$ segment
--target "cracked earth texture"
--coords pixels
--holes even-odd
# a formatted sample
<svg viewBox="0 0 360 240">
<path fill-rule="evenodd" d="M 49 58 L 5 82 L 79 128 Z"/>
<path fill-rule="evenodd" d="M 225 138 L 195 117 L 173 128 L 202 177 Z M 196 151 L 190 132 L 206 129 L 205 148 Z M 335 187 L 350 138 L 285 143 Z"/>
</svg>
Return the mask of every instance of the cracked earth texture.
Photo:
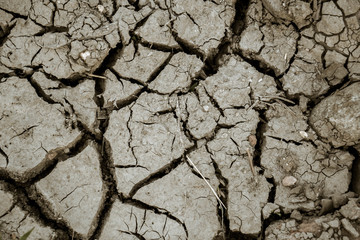
<svg viewBox="0 0 360 240">
<path fill-rule="evenodd" d="M 360 0 L 89 0 L 0 0 L 0 239 L 15 240 L 34 227 L 29 239 L 169 239 L 210 240 L 241 239 L 311 239 L 360 240 Z"/>
</svg>

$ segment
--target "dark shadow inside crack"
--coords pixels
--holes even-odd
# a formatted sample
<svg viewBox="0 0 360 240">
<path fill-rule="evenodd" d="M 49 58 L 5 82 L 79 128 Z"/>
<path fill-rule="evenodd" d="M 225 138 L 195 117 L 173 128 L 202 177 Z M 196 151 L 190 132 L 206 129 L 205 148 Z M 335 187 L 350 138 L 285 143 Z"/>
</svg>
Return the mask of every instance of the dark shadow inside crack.
<svg viewBox="0 0 360 240">
<path fill-rule="evenodd" d="M 6 163 L 5 168 L 6 168 L 9 162 L 9 158 L 7 154 L 6 155 L 5 151 L 2 150 L 0 146 L 0 153 L 5 159 Z"/>
<path fill-rule="evenodd" d="M 183 162 L 183 156 L 181 157 L 176 159 L 167 164 L 156 171 L 152 173 L 140 181 L 135 184 L 130 191 L 128 195 L 129 198 L 132 198 L 136 193 L 139 189 L 163 177 L 168 174 Z"/>
<path fill-rule="evenodd" d="M 172 52 L 163 63 L 156 69 L 152 72 L 148 79 L 147 84 L 147 85 L 149 84 L 157 78 L 158 76 L 164 69 L 169 63 L 171 59 L 174 55 Z"/>
<path fill-rule="evenodd" d="M 266 178 L 267 182 L 271 184 L 272 185 L 269 193 L 267 202 L 272 203 L 276 202 L 275 201 L 276 191 L 276 186 L 275 182 L 274 177 L 270 177 L 272 178 Z"/>
<path fill-rule="evenodd" d="M 14 18 L 20 18 L 26 20 L 28 17 L 29 16 L 25 16 L 15 12 L 13 12 L 4 8 L 0 6 L 0 10 L 1 10 L 9 14 L 13 15 Z"/>
<path fill-rule="evenodd" d="M 253 236 L 241 233 L 242 232 L 237 232 L 233 231 L 231 232 L 227 235 L 226 240 L 240 240 L 238 239 L 245 240 L 257 240 L 258 238 L 257 236 Z"/>
<path fill-rule="evenodd" d="M 230 49 L 231 43 L 227 36 L 225 36 L 218 47 L 216 53 L 210 54 L 206 60 L 203 69 L 202 69 L 206 76 L 209 77 L 217 73 L 219 69 L 226 57 L 230 52 L 231 51 Z"/>
<path fill-rule="evenodd" d="M 352 177 L 350 183 L 350 188 L 349 190 L 354 192 L 358 194 L 360 194 L 360 152 L 357 151 L 354 147 L 350 147 L 348 150 L 350 154 L 354 156 L 355 158 L 352 164 L 352 170 L 351 168 Z"/>
<path fill-rule="evenodd" d="M 262 148 L 264 136 L 264 134 L 266 126 L 267 123 L 260 120 L 256 128 L 256 139 L 257 139 L 256 143 L 254 147 L 253 158 L 253 164 L 261 168 L 261 160 Z M 265 110 L 260 110 L 258 111 L 259 117 L 259 119 L 266 119 L 265 112 Z"/>
<path fill-rule="evenodd" d="M 274 70 L 272 69 L 263 62 L 259 60 L 253 59 L 246 56 L 243 53 L 240 49 L 233 49 L 234 53 L 238 55 L 245 61 L 251 65 L 253 67 L 259 72 L 263 74 L 268 75 L 274 78 L 275 79 L 277 79 L 277 77 Z"/>
<path fill-rule="evenodd" d="M 142 40 L 140 36 L 138 36 L 140 39 L 140 43 L 144 46 L 150 49 L 157 50 L 157 51 L 170 52 L 174 54 L 175 54 L 181 51 L 181 47 L 173 47 L 166 45 L 158 43 L 145 41 L 143 38 Z M 136 34 L 135 36 L 137 36 Z"/>
<path fill-rule="evenodd" d="M 265 234 L 266 230 L 270 225 L 272 223 L 279 220 L 285 220 L 290 218 L 290 214 L 284 214 L 280 209 L 281 213 L 271 213 L 271 214 L 267 219 L 263 220 L 262 226 L 261 239 L 265 239 Z"/>
<path fill-rule="evenodd" d="M 115 63 L 118 57 L 120 56 L 123 46 L 122 42 L 120 41 L 115 47 L 115 48 L 110 49 L 109 53 L 108 54 L 104 59 L 100 65 L 94 72 L 95 75 L 100 75 L 100 76 L 104 73 L 106 69 L 111 68 Z"/>
<path fill-rule="evenodd" d="M 249 5 L 250 5 L 250 0 L 237 0 L 235 4 L 235 10 L 236 12 L 234 20 L 231 27 L 234 34 L 236 35 L 240 35 L 242 31 L 246 28 L 245 19 Z"/>
<path fill-rule="evenodd" d="M 102 180 L 107 190 L 103 201 L 99 209 L 97 219 L 96 227 L 91 238 L 89 239 L 98 239 L 105 225 L 111 210 L 111 208 L 115 200 L 118 193 L 116 186 L 117 186 L 115 175 L 115 168 L 113 163 L 112 154 L 111 144 L 107 141 L 103 135 L 102 139 L 96 141 L 97 145 L 96 144 L 96 149 L 99 154 L 99 160 Z"/>
<path fill-rule="evenodd" d="M 67 33 L 69 31 L 68 27 L 61 27 L 51 26 L 47 26 L 45 27 L 40 25 L 35 22 L 33 22 L 37 25 L 42 27 L 43 29 L 37 33 L 32 36 L 40 37 L 43 36 L 47 33 L 63 33 L 61 32 Z"/>
<path fill-rule="evenodd" d="M 12 29 L 14 28 L 16 24 L 14 22 L 13 24 L 8 26 L 4 25 L 5 24 L 0 25 L 0 47 L 2 47 L 4 43 L 5 43 L 8 38 L 9 34 L 10 34 Z"/>
</svg>

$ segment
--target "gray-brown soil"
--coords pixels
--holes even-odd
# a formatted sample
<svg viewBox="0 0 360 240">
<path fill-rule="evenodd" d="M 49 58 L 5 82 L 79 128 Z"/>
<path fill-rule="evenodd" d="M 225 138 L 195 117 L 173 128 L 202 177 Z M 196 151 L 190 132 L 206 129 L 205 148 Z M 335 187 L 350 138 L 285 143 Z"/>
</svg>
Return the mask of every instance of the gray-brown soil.
<svg viewBox="0 0 360 240">
<path fill-rule="evenodd" d="M 272 240 L 289 239 L 360 240 L 360 0 L 12 0 L 0 0 L 0 240 L 17 239 L 33 228 L 29 239 L 99 239 L 104 240 L 163 239 L 202 240 L 257 239 Z"/>
</svg>

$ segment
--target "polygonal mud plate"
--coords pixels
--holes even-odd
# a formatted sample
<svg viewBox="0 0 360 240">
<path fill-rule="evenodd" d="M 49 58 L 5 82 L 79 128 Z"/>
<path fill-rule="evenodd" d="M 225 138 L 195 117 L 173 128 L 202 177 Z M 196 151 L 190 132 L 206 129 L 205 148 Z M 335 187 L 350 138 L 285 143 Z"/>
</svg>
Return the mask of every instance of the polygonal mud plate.
<svg viewBox="0 0 360 240">
<path fill-rule="evenodd" d="M 100 207 L 104 200 L 106 189 L 102 183 L 101 172 L 99 164 L 99 156 L 96 150 L 90 144 L 79 154 L 63 162 L 59 162 L 54 170 L 48 175 L 35 184 L 35 190 L 42 196 L 38 199 L 40 205 L 46 209 L 48 208 L 52 215 L 56 218 L 64 219 L 66 224 L 83 238 L 88 238 L 95 230 Z"/>
<path fill-rule="evenodd" d="M 62 113 L 62 107 L 58 104 L 49 104 L 38 97 L 36 92 L 27 79 L 23 79 L 15 77 L 11 77 L 0 83 L 0 109 L 2 110 L 0 118 L 0 147 L 4 154 L 0 155 L 0 167 L 15 178 L 21 181 L 26 181 L 40 172 L 42 168 L 46 166 L 53 157 L 47 156 L 49 151 L 56 148 L 64 147 L 74 141 L 80 133 L 77 129 L 73 129 L 66 126 L 64 117 Z"/>
</svg>

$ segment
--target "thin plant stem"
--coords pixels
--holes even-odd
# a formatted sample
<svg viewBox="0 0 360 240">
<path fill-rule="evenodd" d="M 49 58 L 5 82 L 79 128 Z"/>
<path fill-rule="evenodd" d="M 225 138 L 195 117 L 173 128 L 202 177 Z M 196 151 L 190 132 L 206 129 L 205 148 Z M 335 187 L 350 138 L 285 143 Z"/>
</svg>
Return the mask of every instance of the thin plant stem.
<svg viewBox="0 0 360 240">
<path fill-rule="evenodd" d="M 199 173 L 202 178 L 206 183 L 208 185 L 212 192 L 215 196 L 224 209 L 226 209 L 226 207 L 221 200 L 214 189 L 213 188 L 203 175 L 192 161 L 190 158 L 191 157 L 186 156 L 187 159 L 191 166 Z"/>
<path fill-rule="evenodd" d="M 206 179 L 203 175 L 190 158 L 190 157 L 186 155 L 187 160 L 190 164 L 198 173 L 209 187 L 216 198 L 220 204 L 224 209 L 227 209 L 223 202 L 221 200 L 216 192 L 209 182 Z M 178 131 L 181 144 L 182 144 L 183 147 L 184 145 L 181 135 L 180 130 L 181 129 L 180 122 L 180 118 L 178 118 L 178 123 L 179 131 Z M 178 105 L 176 106 L 179 111 L 180 111 L 178 100 L 178 98 L 176 104 Z"/>
</svg>

